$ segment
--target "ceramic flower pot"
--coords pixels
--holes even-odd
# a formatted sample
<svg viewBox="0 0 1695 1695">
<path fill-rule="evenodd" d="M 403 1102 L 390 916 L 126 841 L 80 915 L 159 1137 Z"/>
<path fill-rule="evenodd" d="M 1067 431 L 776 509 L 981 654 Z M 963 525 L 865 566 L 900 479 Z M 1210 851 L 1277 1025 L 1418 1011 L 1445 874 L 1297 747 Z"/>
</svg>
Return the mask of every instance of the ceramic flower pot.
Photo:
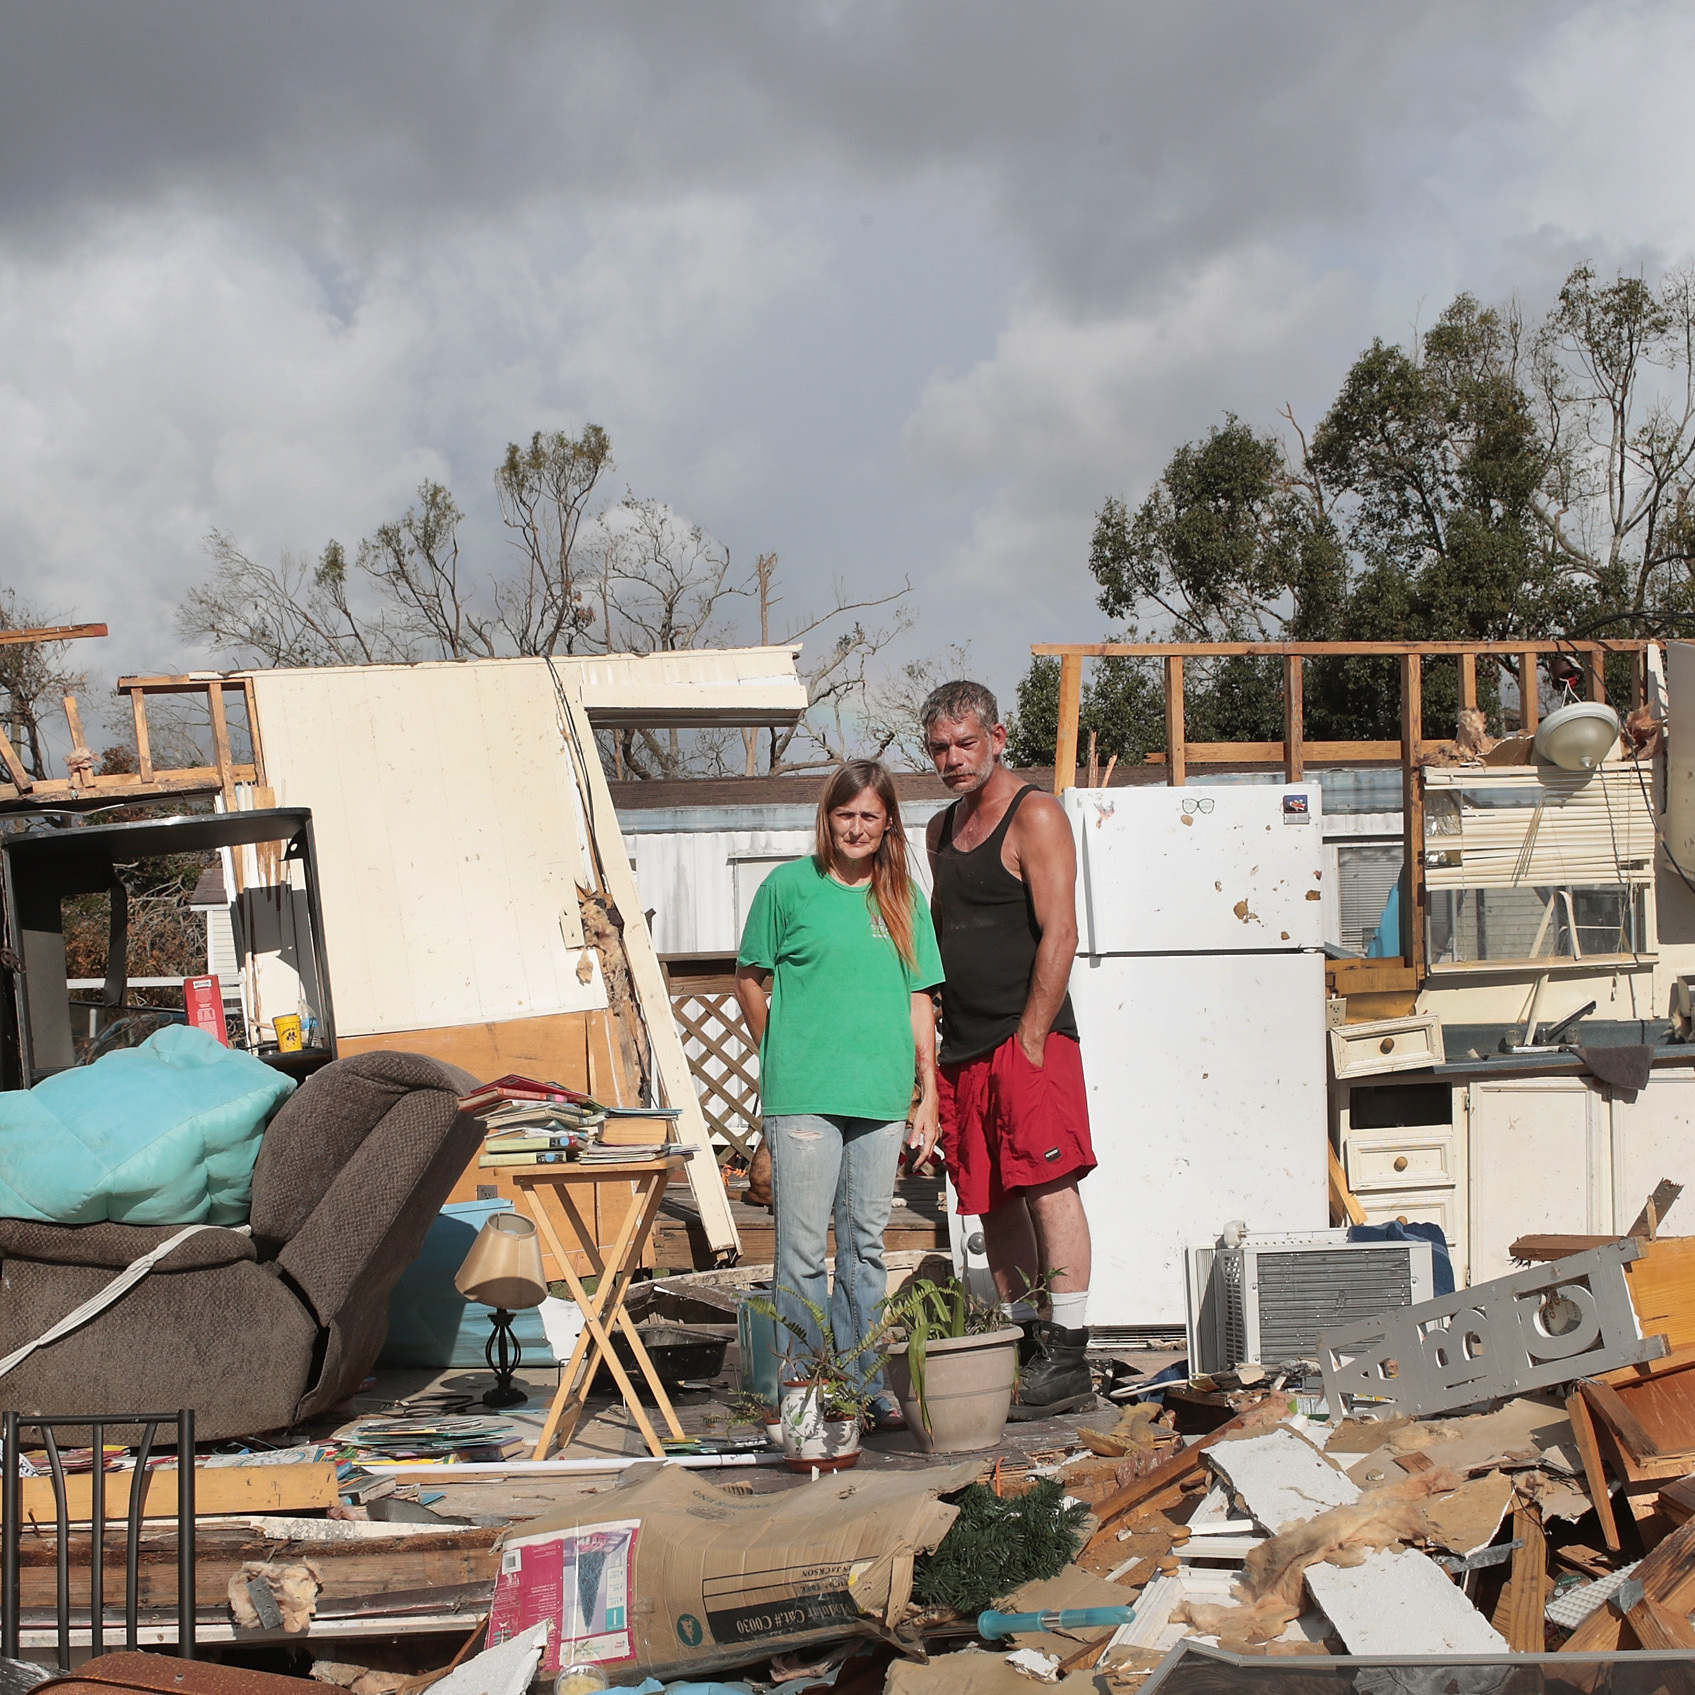
<svg viewBox="0 0 1695 1695">
<path fill-rule="evenodd" d="M 888 1359 L 888 1384 L 901 1402 L 909 1429 L 921 1451 L 945 1453 L 973 1452 L 993 1447 L 999 1442 L 1008 1414 L 1017 1377 L 1019 1329 L 1015 1327 L 975 1336 L 930 1339 L 924 1357 L 925 1394 L 923 1407 L 912 1383 L 905 1343 L 890 1348 Z"/>
<path fill-rule="evenodd" d="M 795 1471 L 846 1469 L 857 1464 L 860 1452 L 860 1419 L 826 1419 L 820 1386 L 812 1383 L 784 1385 L 780 1407 L 780 1427 L 786 1464 Z"/>
</svg>

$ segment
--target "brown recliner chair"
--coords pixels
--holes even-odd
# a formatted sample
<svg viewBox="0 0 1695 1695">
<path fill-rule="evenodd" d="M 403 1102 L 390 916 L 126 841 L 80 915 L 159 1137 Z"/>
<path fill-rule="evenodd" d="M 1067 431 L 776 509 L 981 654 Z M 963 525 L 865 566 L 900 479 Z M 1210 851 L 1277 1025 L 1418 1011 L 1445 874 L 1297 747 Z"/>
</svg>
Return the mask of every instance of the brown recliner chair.
<svg viewBox="0 0 1695 1695">
<path fill-rule="evenodd" d="M 482 1127 L 455 1104 L 475 1081 L 458 1069 L 421 1055 L 379 1051 L 339 1060 L 317 1072 L 280 1108 L 263 1136 L 253 1178 L 250 1236 L 219 1227 L 198 1231 L 105 1311 L 0 1377 L 0 1409 L 45 1415 L 195 1411 L 197 1438 L 218 1439 L 281 1429 L 342 1402 L 371 1370 L 386 1333 L 390 1290 L 419 1252 L 431 1223 L 479 1143 Z M 75 1227 L 0 1218 L 0 1358 L 41 1334 L 179 1228 L 103 1223 Z"/>
</svg>

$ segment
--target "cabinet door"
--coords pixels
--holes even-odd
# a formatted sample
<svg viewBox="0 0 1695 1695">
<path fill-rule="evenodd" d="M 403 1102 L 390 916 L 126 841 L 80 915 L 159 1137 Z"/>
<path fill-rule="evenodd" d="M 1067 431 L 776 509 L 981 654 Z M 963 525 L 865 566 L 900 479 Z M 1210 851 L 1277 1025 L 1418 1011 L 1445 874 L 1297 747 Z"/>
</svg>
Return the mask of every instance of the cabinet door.
<svg viewBox="0 0 1695 1695">
<path fill-rule="evenodd" d="M 1612 1228 L 1607 1103 L 1580 1078 L 1534 1078 L 1472 1084 L 1469 1091 L 1470 1281 L 1477 1283 L 1503 1276 L 1515 1268 L 1507 1253 L 1510 1242 L 1527 1233 L 1603 1232 Z"/>
<path fill-rule="evenodd" d="M 1660 1179 L 1669 1179 L 1684 1186 L 1688 1192 L 1678 1206 L 1695 1210 L 1695 1074 L 1661 1069 L 1654 1072 L 1648 1085 L 1633 1097 L 1615 1092 L 1611 1101 L 1613 1140 L 1614 1207 L 1610 1227 L 1621 1232 L 1628 1231 Z M 1668 1231 L 1682 1236 L 1695 1230 L 1681 1213 L 1670 1221 Z"/>
</svg>

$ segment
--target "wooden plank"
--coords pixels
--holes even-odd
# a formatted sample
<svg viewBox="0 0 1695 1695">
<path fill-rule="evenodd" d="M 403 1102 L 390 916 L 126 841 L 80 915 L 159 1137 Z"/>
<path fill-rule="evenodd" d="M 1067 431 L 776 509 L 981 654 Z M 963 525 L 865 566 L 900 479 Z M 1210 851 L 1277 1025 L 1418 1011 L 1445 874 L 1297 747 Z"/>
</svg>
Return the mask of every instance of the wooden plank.
<svg viewBox="0 0 1695 1695">
<path fill-rule="evenodd" d="M 1075 785 L 1082 679 L 1082 660 L 1079 656 L 1067 655 L 1061 659 L 1057 734 L 1055 760 L 1054 793 L 1060 794 Z"/>
<path fill-rule="evenodd" d="M 1681 1194 L 1683 1186 L 1668 1179 L 1661 1179 L 1628 1231 L 1629 1235 L 1652 1241 L 1658 1234 L 1658 1227 Z"/>
<path fill-rule="evenodd" d="M 108 636 L 108 626 L 103 623 L 93 623 L 0 630 L 0 645 L 18 645 Z"/>
<path fill-rule="evenodd" d="M 1408 966 L 1422 979 L 1426 954 L 1424 926 L 1425 902 L 1423 871 L 1423 789 L 1417 762 L 1423 734 L 1421 656 L 1407 652 L 1401 656 L 1401 686 L 1404 847 L 1404 898 L 1401 905 L 1401 954 Z"/>
<path fill-rule="evenodd" d="M 1369 656 L 1398 657 L 1407 654 L 1433 656 L 1469 653 L 1480 655 L 1516 655 L 1526 650 L 1536 653 L 1570 653 L 1575 645 L 1568 639 L 1552 639 L 1538 642 L 1446 641 L 1402 642 L 1385 641 L 1126 643 L 1032 643 L 1030 651 L 1037 656 L 1120 657 L 1219 657 L 1300 655 L 1306 657 Z M 1657 644 L 1648 638 L 1604 639 L 1585 645 L 1605 654 L 1638 652 Z M 128 679 L 121 679 L 119 687 L 128 687 Z"/>
<path fill-rule="evenodd" d="M 1586 1399 L 1593 1415 L 1602 1419 L 1623 1444 L 1632 1458 L 1651 1461 L 1660 1455 L 1662 1449 L 1612 1386 L 1595 1380 L 1587 1380 L 1579 1384 L 1579 1391 Z"/>
<path fill-rule="evenodd" d="M 91 786 L 93 774 L 92 754 L 87 744 L 76 697 L 68 692 L 62 699 L 72 743 L 71 751 L 66 761 L 70 768 L 70 780 L 74 789 L 85 790 Z"/>
<path fill-rule="evenodd" d="M 689 1165 L 689 1181 L 700 1212 L 702 1227 L 715 1254 L 734 1257 L 741 1246 L 684 1049 L 674 1021 L 664 975 L 647 926 L 639 918 L 644 909 L 622 841 L 622 833 L 588 720 L 580 701 L 568 696 L 563 700 L 579 783 L 583 785 L 592 841 L 585 847 L 600 869 L 608 897 L 628 918 L 622 933 L 625 954 L 647 1035 L 664 1105 L 680 1108 L 679 1139 L 699 1150 Z"/>
<path fill-rule="evenodd" d="M 195 1468 L 195 1504 L 197 1516 L 210 1514 L 291 1512 L 332 1507 L 339 1503 L 334 1463 L 323 1461 L 284 1465 Z M 142 1507 L 144 1519 L 175 1518 L 177 1509 L 177 1480 L 174 1468 L 149 1471 Z M 57 1520 L 52 1477 L 25 1477 L 21 1483 L 23 1516 L 39 1526 L 49 1526 Z M 89 1521 L 93 1504 L 93 1475 L 81 1472 L 64 1478 L 67 1507 L 71 1522 Z M 105 1473 L 106 1514 L 109 1524 L 128 1516 L 134 1471 Z"/>
<path fill-rule="evenodd" d="M 1186 786 L 1186 709 L 1184 679 L 1184 662 L 1181 656 L 1171 655 L 1165 659 L 1165 719 L 1167 778 L 1170 787 Z"/>
<path fill-rule="evenodd" d="M 1188 764 L 1218 763 L 1254 764 L 1273 766 L 1285 763 L 1285 744 L 1281 741 L 1266 742 L 1187 742 L 1184 747 Z M 1307 765 L 1323 763 L 1393 762 L 1400 758 L 1402 744 L 1398 741 L 1304 741 L 1302 751 L 1303 763 Z M 1161 764 L 1168 762 L 1166 754 L 1161 751 L 1144 755 L 1144 763 Z M 1427 739 L 1420 751 L 1433 752 L 1444 743 Z"/>
<path fill-rule="evenodd" d="M 1539 700 L 1540 680 L 1537 660 L 1538 648 L 1531 647 L 1520 650 L 1519 657 L 1520 667 L 1519 671 L 1521 700 L 1520 733 L 1533 734 L 1539 721 L 1540 704 Z"/>
<path fill-rule="evenodd" d="M 1513 1513 L 1513 1538 L 1522 1542 L 1512 1557 L 1511 1575 L 1493 1621 L 1514 1653 L 1542 1653 L 1546 1646 L 1544 1610 L 1549 1586 L 1546 1537 L 1539 1513 L 1533 1507 L 1519 1506 Z"/>
<path fill-rule="evenodd" d="M 263 744 L 256 695 L 252 678 L 248 676 L 241 679 L 245 703 L 254 772 L 253 782 L 262 786 L 266 784 L 264 767 Z"/>
<path fill-rule="evenodd" d="M 7 734 L 0 730 L 0 754 L 13 785 L 19 794 L 29 793 L 35 785 Z"/>
<path fill-rule="evenodd" d="M 131 690 L 130 695 L 138 759 L 138 776 L 143 783 L 154 781 L 154 770 L 145 703 L 145 696 L 140 690 Z"/>
<path fill-rule="evenodd" d="M 1204 1453 L 1232 1433 L 1244 1427 L 1251 1415 L 1259 1409 L 1254 1408 L 1240 1414 L 1139 1478 L 1131 1481 L 1099 1504 L 1095 1510 L 1100 1527 L 1087 1545 L 1091 1548 L 1115 1537 L 1114 1522 L 1201 1469 Z"/>
<path fill-rule="evenodd" d="M 1477 705 L 1476 655 L 1472 653 L 1462 653 L 1459 657 L 1459 693 L 1458 704 L 1460 709 L 1475 709 Z"/>
<path fill-rule="evenodd" d="M 1327 980 L 1334 985 L 1334 993 L 1346 997 L 1364 993 L 1385 993 L 1414 990 L 1417 986 L 1416 974 L 1398 960 L 1327 960 L 1325 967 Z"/>
<path fill-rule="evenodd" d="M 1334 1147 L 1330 1145 L 1328 1152 L 1328 1183 L 1330 1215 L 1333 1225 L 1367 1223 L 1365 1209 L 1348 1187 L 1344 1171 Z"/>
<path fill-rule="evenodd" d="M 1588 694 L 1591 701 L 1605 703 L 1607 699 L 1603 653 L 1591 646 L 1585 650 L 1584 668 L 1587 676 Z"/>
<path fill-rule="evenodd" d="M 1303 659 L 1296 654 L 1284 657 L 1284 766 L 1286 780 L 1291 784 L 1302 782 L 1304 775 L 1304 698 Z"/>
<path fill-rule="evenodd" d="M 235 811 L 235 783 L 233 775 L 229 734 L 221 681 L 207 684 L 207 694 L 214 748 L 215 766 L 227 810 Z"/>
<path fill-rule="evenodd" d="M 1621 1544 L 1608 1490 L 1605 1468 L 1591 1411 L 1580 1387 L 1568 1397 L 1566 1405 L 1578 1451 L 1584 1467 L 1586 1489 L 1594 1506 L 1607 1548 L 1615 1553 L 1620 1550 Z"/>
</svg>

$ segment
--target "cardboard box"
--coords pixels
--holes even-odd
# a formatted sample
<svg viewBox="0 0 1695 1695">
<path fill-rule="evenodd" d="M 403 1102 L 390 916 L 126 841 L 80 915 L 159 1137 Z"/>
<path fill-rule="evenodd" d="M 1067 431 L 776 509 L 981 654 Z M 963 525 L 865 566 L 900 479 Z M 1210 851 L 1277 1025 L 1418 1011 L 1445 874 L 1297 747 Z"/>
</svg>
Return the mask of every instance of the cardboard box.
<svg viewBox="0 0 1695 1695">
<path fill-rule="evenodd" d="M 504 1539 L 487 1640 L 492 1646 L 545 1619 L 555 1623 L 542 1668 L 552 1674 L 563 1663 L 590 1661 L 667 1680 L 701 1674 L 856 1635 L 883 1636 L 909 1612 L 914 1558 L 936 1548 L 957 1514 L 937 1497 L 973 1482 L 982 1468 L 972 1461 L 918 1473 L 839 1472 L 779 1493 L 735 1494 L 699 1473 L 661 1466 L 639 1481 L 514 1528 Z"/>
</svg>

